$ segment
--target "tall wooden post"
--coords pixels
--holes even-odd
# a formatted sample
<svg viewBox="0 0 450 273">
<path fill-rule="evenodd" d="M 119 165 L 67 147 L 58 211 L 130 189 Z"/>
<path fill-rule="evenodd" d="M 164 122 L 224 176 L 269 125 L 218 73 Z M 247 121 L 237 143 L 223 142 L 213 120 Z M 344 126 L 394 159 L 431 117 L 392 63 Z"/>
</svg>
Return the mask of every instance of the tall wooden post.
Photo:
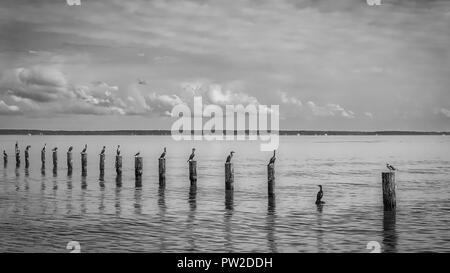
<svg viewBox="0 0 450 273">
<path fill-rule="evenodd" d="M 41 169 L 45 169 L 46 156 L 45 151 L 46 150 L 41 150 Z"/>
<path fill-rule="evenodd" d="M 142 182 L 143 166 L 143 158 L 139 156 L 136 156 L 135 159 L 135 172 L 136 184 L 135 182 L 136 187 L 138 187 L 142 186 Z"/>
<path fill-rule="evenodd" d="M 384 210 L 387 211 L 395 210 L 396 206 L 396 202 L 395 183 L 395 172 L 383 172 L 382 175 L 382 180 L 383 200 Z"/>
<path fill-rule="evenodd" d="M 269 197 L 273 197 L 274 195 L 275 177 L 275 171 L 274 164 L 272 163 L 267 166 L 268 174 L 268 193 Z"/>
<path fill-rule="evenodd" d="M 17 168 L 21 167 L 20 166 L 21 161 L 20 158 L 20 152 L 21 151 L 17 150 L 15 151 L 16 167 Z"/>
<path fill-rule="evenodd" d="M 105 166 L 105 154 L 100 154 L 99 157 L 99 166 L 100 174 L 104 174 Z"/>
<path fill-rule="evenodd" d="M 82 176 L 86 176 L 87 174 L 87 153 L 81 153 L 81 162 L 82 172 Z"/>
<path fill-rule="evenodd" d="M 118 155 L 117 154 L 115 161 L 115 167 L 117 176 L 121 176 L 122 174 L 122 156 Z"/>
<path fill-rule="evenodd" d="M 192 160 L 190 161 L 189 162 L 189 177 L 191 185 L 196 185 L 197 179 L 197 162 Z"/>
<path fill-rule="evenodd" d="M 165 158 L 159 158 L 159 185 L 160 187 L 164 187 L 166 182 L 166 163 Z"/>
<path fill-rule="evenodd" d="M 57 151 L 53 151 L 52 153 L 53 169 L 56 170 L 57 168 L 58 163 L 57 156 Z"/>
<path fill-rule="evenodd" d="M 72 152 L 67 152 L 67 164 L 68 174 L 69 176 L 72 175 L 73 167 L 73 163 Z"/>
<path fill-rule="evenodd" d="M 225 164 L 225 190 L 229 191 L 230 190 L 234 190 L 234 168 L 233 163 L 229 162 L 228 162 L 226 163 Z"/>
<path fill-rule="evenodd" d="M 7 155 L 4 154 L 3 157 L 4 165 L 5 169 L 7 167 L 8 159 Z"/>
<path fill-rule="evenodd" d="M 28 169 L 29 167 L 29 152 L 27 148 L 25 151 L 25 168 Z"/>
</svg>

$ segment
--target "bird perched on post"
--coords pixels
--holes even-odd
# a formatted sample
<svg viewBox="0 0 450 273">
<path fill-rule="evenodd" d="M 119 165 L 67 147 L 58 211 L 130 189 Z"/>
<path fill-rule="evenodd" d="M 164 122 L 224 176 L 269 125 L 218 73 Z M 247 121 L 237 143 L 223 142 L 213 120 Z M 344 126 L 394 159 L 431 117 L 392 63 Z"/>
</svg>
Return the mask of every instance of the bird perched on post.
<svg viewBox="0 0 450 273">
<path fill-rule="evenodd" d="M 72 152 L 73 148 L 73 146 L 70 146 L 68 150 L 69 153 Z"/>
<path fill-rule="evenodd" d="M 230 163 L 234 153 L 236 152 L 232 151 L 231 151 L 229 155 L 227 156 L 226 163 Z"/>
<path fill-rule="evenodd" d="M 135 154 L 135 157 L 138 157 L 140 154 L 140 152 L 139 152 Z"/>
<path fill-rule="evenodd" d="M 318 193 L 317 192 L 317 196 L 315 204 L 318 205 L 326 203 L 322 201 L 321 200 L 323 196 L 323 194 L 322 185 L 318 185 L 320 189 Z"/>
<path fill-rule="evenodd" d="M 42 150 L 44 153 L 46 150 L 46 144 L 44 144 L 44 146 Z"/>
<path fill-rule="evenodd" d="M 119 156 L 120 154 L 120 145 L 117 146 L 116 155 Z"/>
<path fill-rule="evenodd" d="M 87 144 L 85 144 L 85 146 L 81 153 L 84 154 L 82 153 L 86 153 L 87 149 Z"/>
<path fill-rule="evenodd" d="M 195 147 L 194 149 L 193 147 L 192 152 L 188 160 L 188 162 L 193 160 L 195 156 Z"/>
<path fill-rule="evenodd" d="M 27 145 L 25 150 L 28 151 L 30 151 L 28 150 L 32 147 L 29 145 Z"/>
<path fill-rule="evenodd" d="M 166 153 L 166 147 L 164 147 L 164 151 L 163 152 L 160 156 L 160 159 L 165 159 Z"/>
<path fill-rule="evenodd" d="M 100 155 L 104 155 L 105 154 L 105 150 L 106 148 L 104 145 L 101 151 Z"/>
<path fill-rule="evenodd" d="M 55 147 L 51 150 L 54 152 L 56 152 L 58 148 L 56 147 Z"/>
<path fill-rule="evenodd" d="M 273 155 L 270 160 L 268 165 L 273 164 L 275 163 L 276 157 L 276 150 L 274 150 Z"/>
<path fill-rule="evenodd" d="M 8 156 L 5 150 L 3 150 L 3 154 L 4 158 L 7 158 Z"/>
<path fill-rule="evenodd" d="M 18 141 L 16 141 L 15 146 L 15 151 L 17 152 L 19 150 L 18 145 Z"/>
<path fill-rule="evenodd" d="M 397 169 L 393 166 L 387 163 L 386 166 L 390 171 L 396 171 Z"/>
</svg>

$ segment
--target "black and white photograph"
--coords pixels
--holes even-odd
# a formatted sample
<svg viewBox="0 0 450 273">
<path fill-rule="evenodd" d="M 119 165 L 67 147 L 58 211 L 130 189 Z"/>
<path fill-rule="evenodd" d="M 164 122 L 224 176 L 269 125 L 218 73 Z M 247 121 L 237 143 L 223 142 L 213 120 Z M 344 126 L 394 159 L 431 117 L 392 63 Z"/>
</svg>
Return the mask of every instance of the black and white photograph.
<svg viewBox="0 0 450 273">
<path fill-rule="evenodd" d="M 274 255 L 293 253 L 362 253 L 449 253 L 450 246 L 450 0 L 97 0 L 1 0 L 0 5 L 0 150 L 2 154 L 0 169 L 0 253 L 93 253 L 216 254 L 223 258 L 193 260 L 181 255 L 170 266 L 174 268 L 206 271 L 244 267 L 260 272 L 278 265 Z M 262 254 L 241 259 L 239 254 Z"/>
</svg>

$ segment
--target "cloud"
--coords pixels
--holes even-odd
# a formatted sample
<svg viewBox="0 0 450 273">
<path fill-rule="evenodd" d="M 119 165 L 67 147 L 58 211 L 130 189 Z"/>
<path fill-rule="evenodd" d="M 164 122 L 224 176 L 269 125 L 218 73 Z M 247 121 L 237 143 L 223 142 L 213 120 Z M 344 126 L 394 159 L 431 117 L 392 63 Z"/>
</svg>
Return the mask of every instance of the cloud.
<svg viewBox="0 0 450 273">
<path fill-rule="evenodd" d="M 443 115 L 444 116 L 448 118 L 450 118 L 450 110 L 445 108 L 441 108 L 439 109 L 435 109 L 434 113 L 437 114 Z"/>
<path fill-rule="evenodd" d="M 369 118 L 372 119 L 374 118 L 374 115 L 373 114 L 369 112 L 365 112 L 364 115 Z"/>
<path fill-rule="evenodd" d="M 20 113 L 20 109 L 18 106 L 12 105 L 8 105 L 2 100 L 0 100 L 0 115 L 9 115 L 18 114 Z"/>
<path fill-rule="evenodd" d="M 279 92 L 282 103 L 287 104 L 294 105 L 300 107 L 304 106 L 300 99 L 296 98 L 297 97 L 289 96 L 286 92 L 280 91 Z"/>
<path fill-rule="evenodd" d="M 351 119 L 355 117 L 355 115 L 353 111 L 347 110 L 340 106 L 341 105 L 329 103 L 324 106 L 319 106 L 314 103 L 314 102 L 310 101 L 309 100 L 307 104 L 311 110 L 313 114 L 313 115 L 318 116 L 326 117 L 331 116 L 340 116 L 342 117 Z"/>
</svg>

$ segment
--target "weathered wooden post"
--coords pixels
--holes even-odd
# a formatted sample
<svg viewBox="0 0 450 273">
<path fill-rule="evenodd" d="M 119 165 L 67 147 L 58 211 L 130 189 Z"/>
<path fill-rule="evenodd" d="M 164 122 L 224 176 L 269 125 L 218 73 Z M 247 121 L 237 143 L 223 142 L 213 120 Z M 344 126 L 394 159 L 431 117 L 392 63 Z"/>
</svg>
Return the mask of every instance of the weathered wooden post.
<svg viewBox="0 0 450 273">
<path fill-rule="evenodd" d="M 161 187 L 165 187 L 166 179 L 166 163 L 165 158 L 159 158 L 159 186 Z"/>
<path fill-rule="evenodd" d="M 396 206 L 396 202 L 395 183 L 395 172 L 383 172 L 382 175 L 382 180 L 383 200 L 384 210 L 387 211 L 395 210 Z"/>
<path fill-rule="evenodd" d="M 137 187 L 141 187 L 142 185 L 143 164 L 143 158 L 139 156 L 135 156 L 135 175 L 136 181 L 135 186 Z"/>
<path fill-rule="evenodd" d="M 275 172 L 274 163 L 270 163 L 267 167 L 268 171 L 268 193 L 269 197 L 273 197 L 274 195 L 275 177 Z"/>
<path fill-rule="evenodd" d="M 72 175 L 73 167 L 73 163 L 72 152 L 70 151 L 68 152 L 67 153 L 67 164 L 68 174 L 69 176 Z"/>
<path fill-rule="evenodd" d="M 122 176 L 120 175 L 116 175 L 116 177 L 115 182 L 116 180 L 116 185 L 117 187 L 121 187 L 122 185 Z"/>
<path fill-rule="evenodd" d="M 225 208 L 228 210 L 232 210 L 233 208 L 233 202 L 234 196 L 233 196 L 234 194 L 232 190 L 226 190 L 225 193 Z"/>
<path fill-rule="evenodd" d="M 115 167 L 117 176 L 121 176 L 122 174 L 122 156 L 118 155 L 117 154 L 115 161 Z"/>
<path fill-rule="evenodd" d="M 225 165 L 225 190 L 228 191 L 233 191 L 234 189 L 234 168 L 233 163 L 229 162 L 226 162 Z"/>
<path fill-rule="evenodd" d="M 29 151 L 27 148 L 25 151 L 25 168 L 28 169 L 29 167 Z"/>
<path fill-rule="evenodd" d="M 87 174 L 87 153 L 81 153 L 81 162 L 82 172 L 82 176 L 86 176 Z"/>
<path fill-rule="evenodd" d="M 41 169 L 45 169 L 45 165 L 46 159 L 45 149 L 42 149 L 41 152 Z"/>
<path fill-rule="evenodd" d="M 104 175 L 105 165 L 105 154 L 100 154 L 99 157 L 99 168 L 101 176 L 103 173 Z"/>
<path fill-rule="evenodd" d="M 57 156 L 57 151 L 55 150 L 53 150 L 52 154 L 53 168 L 54 172 L 57 168 L 58 163 Z"/>
<path fill-rule="evenodd" d="M 191 185 L 196 185 L 197 179 L 197 162 L 192 160 L 190 160 L 189 163 L 189 177 Z"/>
<path fill-rule="evenodd" d="M 16 167 L 17 168 L 21 167 L 20 166 L 21 161 L 20 158 L 20 152 L 18 149 L 15 151 Z"/>
<path fill-rule="evenodd" d="M 4 151 L 3 157 L 4 165 L 5 169 L 7 166 L 8 161 L 8 157 L 6 153 Z"/>
</svg>

